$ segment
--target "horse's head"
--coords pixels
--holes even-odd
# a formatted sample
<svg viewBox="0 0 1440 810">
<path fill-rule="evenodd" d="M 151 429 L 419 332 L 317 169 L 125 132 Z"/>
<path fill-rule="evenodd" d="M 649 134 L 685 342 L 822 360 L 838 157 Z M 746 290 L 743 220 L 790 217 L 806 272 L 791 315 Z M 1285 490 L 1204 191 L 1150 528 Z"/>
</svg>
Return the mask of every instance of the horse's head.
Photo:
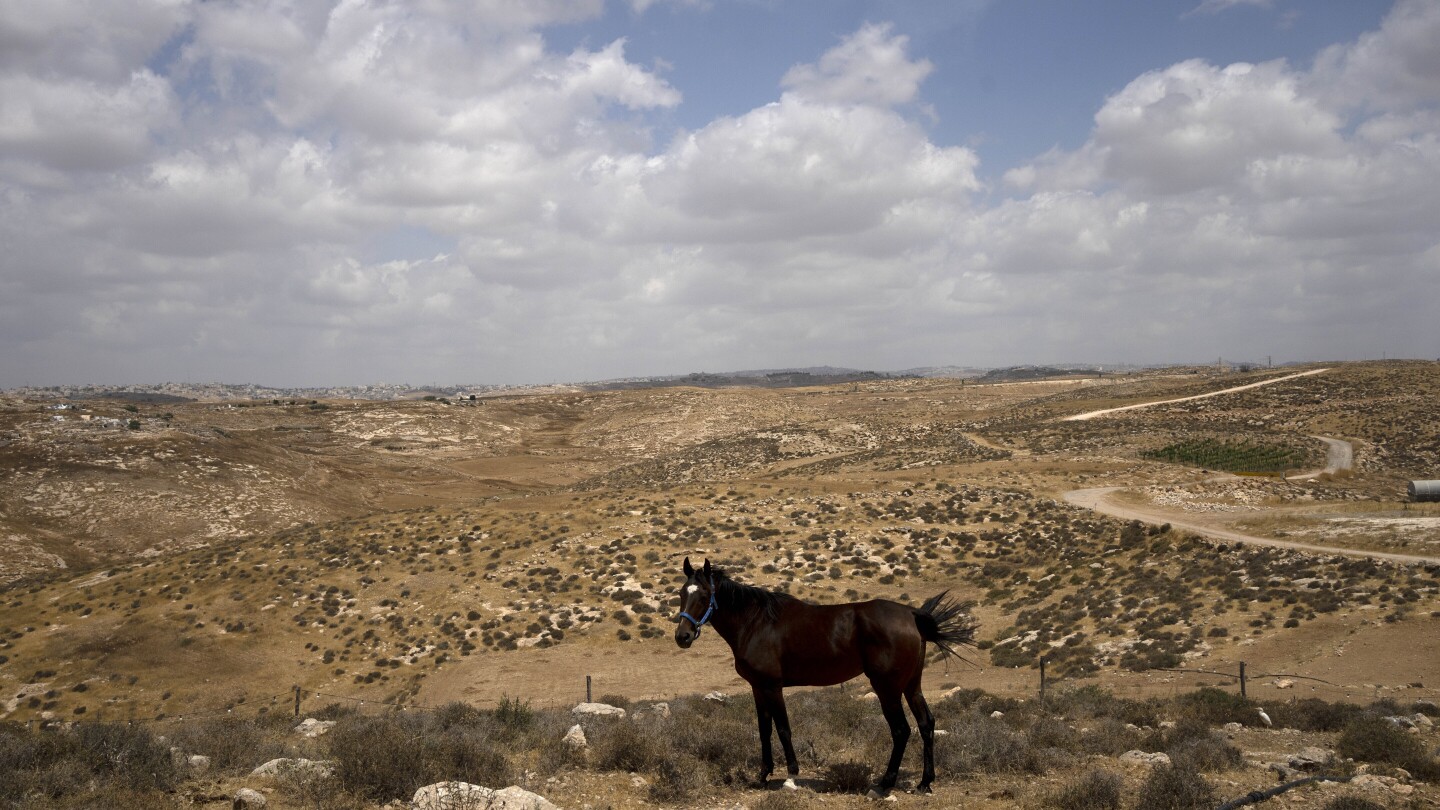
<svg viewBox="0 0 1440 810">
<path fill-rule="evenodd" d="M 700 636 L 700 628 L 709 621 L 716 607 L 715 580 L 709 560 L 706 559 L 702 569 L 697 571 L 686 557 L 684 561 L 683 570 L 687 577 L 680 593 L 680 603 L 681 609 L 675 634 L 676 644 L 682 648 L 687 648 Z"/>
</svg>

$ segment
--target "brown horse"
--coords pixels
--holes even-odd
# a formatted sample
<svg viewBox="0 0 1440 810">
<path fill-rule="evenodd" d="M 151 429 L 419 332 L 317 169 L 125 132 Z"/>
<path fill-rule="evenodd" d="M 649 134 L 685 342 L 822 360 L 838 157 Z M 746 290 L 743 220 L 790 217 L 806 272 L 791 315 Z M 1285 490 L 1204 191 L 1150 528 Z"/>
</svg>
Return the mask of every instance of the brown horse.
<svg viewBox="0 0 1440 810">
<path fill-rule="evenodd" d="M 957 655 L 954 646 L 971 643 L 977 625 L 967 612 L 969 607 L 940 593 L 917 608 L 882 599 L 835 605 L 814 605 L 791 596 L 737 583 L 707 561 L 698 572 L 686 557 L 683 569 L 687 579 L 680 595 L 681 611 L 674 639 L 681 648 L 689 648 L 708 622 L 733 650 L 736 672 L 751 684 L 757 712 L 761 747 L 760 784 L 765 784 L 774 769 L 771 741 L 772 722 L 779 732 L 791 788 L 799 771 L 782 688 L 803 685 L 834 685 L 865 673 L 878 698 L 892 736 L 892 754 L 878 788 L 883 793 L 894 787 L 910 731 L 901 702 L 904 696 L 919 728 L 924 748 L 924 772 L 917 789 L 928 793 L 934 777 L 933 718 L 920 688 L 927 642 L 932 642 L 946 655 Z"/>
</svg>

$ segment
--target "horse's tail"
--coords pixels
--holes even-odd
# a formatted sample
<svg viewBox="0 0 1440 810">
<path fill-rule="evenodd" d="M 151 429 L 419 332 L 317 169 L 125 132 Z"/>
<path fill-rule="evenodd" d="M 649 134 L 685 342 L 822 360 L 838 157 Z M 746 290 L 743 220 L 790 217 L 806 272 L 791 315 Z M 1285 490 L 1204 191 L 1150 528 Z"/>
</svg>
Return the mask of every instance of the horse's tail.
<svg viewBox="0 0 1440 810">
<path fill-rule="evenodd" d="M 917 626 L 923 639 L 934 643 L 946 657 L 955 657 L 965 660 L 954 648 L 959 645 L 972 646 L 978 622 L 969 612 L 974 603 L 949 598 L 947 590 L 925 601 L 914 613 Z"/>
</svg>

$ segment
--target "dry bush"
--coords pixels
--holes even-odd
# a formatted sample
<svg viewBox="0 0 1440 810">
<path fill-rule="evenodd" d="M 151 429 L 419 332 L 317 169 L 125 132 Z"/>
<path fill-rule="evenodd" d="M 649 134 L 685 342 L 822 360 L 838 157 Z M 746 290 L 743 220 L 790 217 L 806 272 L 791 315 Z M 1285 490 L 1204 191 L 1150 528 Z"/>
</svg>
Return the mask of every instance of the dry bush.
<svg viewBox="0 0 1440 810">
<path fill-rule="evenodd" d="M 1114 718 L 1100 718 L 1092 723 L 1080 736 L 1080 749 L 1082 753 L 1116 756 L 1130 750 L 1135 750 L 1142 745 L 1143 736 L 1141 732 L 1122 721 Z"/>
<path fill-rule="evenodd" d="M 1067 763 L 1070 757 L 1060 749 L 1033 747 L 1024 734 L 1013 731 L 1000 721 L 986 716 L 972 715 L 950 729 L 952 733 L 937 740 L 935 758 L 937 770 L 957 776 L 973 773 L 1016 773 L 1043 774 L 1056 767 Z"/>
<path fill-rule="evenodd" d="M 710 781 L 708 777 L 706 764 L 692 755 L 673 752 L 662 756 L 655 769 L 655 778 L 651 783 L 648 790 L 649 799 L 656 802 L 689 802 L 694 800 Z"/>
<path fill-rule="evenodd" d="M 1219 726 L 1231 722 L 1237 722 L 1243 725 L 1255 725 L 1258 720 L 1258 711 L 1255 703 L 1236 694 L 1212 687 L 1204 687 L 1195 691 L 1181 695 L 1175 699 L 1175 708 L 1182 718 L 1190 718 L 1212 726 Z"/>
<path fill-rule="evenodd" d="M 1346 726 L 1336 743 L 1336 752 L 1338 756 L 1362 761 L 1389 765 L 1407 770 L 1416 778 L 1426 781 L 1440 781 L 1440 763 L 1426 752 L 1423 745 L 1413 736 L 1378 715 L 1366 714 L 1358 717 Z"/>
<path fill-rule="evenodd" d="M 778 790 L 768 792 L 758 801 L 753 806 L 753 810 L 806 810 L 809 801 L 797 791 Z"/>
<path fill-rule="evenodd" d="M 1243 763 L 1243 756 L 1240 750 L 1203 723 L 1192 718 L 1184 718 L 1164 734 L 1164 749 L 1173 761 L 1186 763 L 1201 772 L 1211 772 L 1237 768 Z"/>
<path fill-rule="evenodd" d="M 1135 806 L 1135 810 L 1209 810 L 1217 804 L 1213 788 L 1202 778 L 1194 768 L 1182 762 L 1154 767 L 1142 785 Z"/>
<path fill-rule="evenodd" d="M 1154 699 L 1142 701 L 1118 697 L 1101 687 L 1094 685 L 1059 690 L 1047 700 L 1047 707 L 1053 712 L 1072 718 L 1110 718 L 1138 726 L 1154 726 L 1159 724 L 1159 705 Z"/>
<path fill-rule="evenodd" d="M 1384 806 L 1357 796 L 1337 796 L 1323 806 L 1321 810 L 1385 810 Z"/>
<path fill-rule="evenodd" d="M 668 755 L 669 742 L 660 728 L 647 724 L 636 723 L 626 719 L 608 719 L 592 723 L 585 729 L 592 753 L 591 762 L 597 769 L 611 771 L 636 772 L 653 770 Z"/>
<path fill-rule="evenodd" d="M 486 724 L 458 723 L 442 729 L 434 715 L 392 714 L 369 718 L 356 718 L 339 721 L 327 736 L 331 757 L 337 761 L 337 775 L 344 790 L 373 801 L 384 802 L 394 799 L 408 800 L 419 787 L 439 781 L 456 780 L 486 785 L 509 784 L 513 781 L 514 770 L 506 754 L 495 747 Z"/>
<path fill-rule="evenodd" d="M 1265 702 L 1261 705 L 1277 727 L 1309 731 L 1333 732 L 1341 730 L 1363 712 L 1363 708 L 1355 704 L 1339 702 L 1332 703 L 1318 698 L 1304 698 L 1289 702 Z"/>
<path fill-rule="evenodd" d="M 299 753 L 291 731 L 291 718 L 278 715 L 247 718 L 225 715 L 216 717 L 189 719 L 171 729 L 168 738 L 170 744 L 179 748 L 186 754 L 200 754 L 210 758 L 212 769 L 218 773 L 245 774 L 267 761 L 280 757 L 295 756 Z"/>
<path fill-rule="evenodd" d="M 1043 798 L 1043 806 L 1057 810 L 1119 810 L 1121 799 L 1122 778 L 1116 774 L 1099 770 L 1090 770 L 1077 779 L 1065 785 Z"/>
<path fill-rule="evenodd" d="M 17 806 L 68 805 L 134 807 L 155 805 L 146 802 L 166 802 L 155 797 L 179 784 L 180 776 L 167 747 L 143 727 L 125 724 L 83 723 L 66 730 L 29 731 L 15 725 L 0 726 L 0 803 Z"/>
<path fill-rule="evenodd" d="M 873 778 L 874 770 L 870 764 L 848 760 L 830 763 L 825 770 L 825 777 L 835 790 L 842 793 L 861 794 L 869 790 Z"/>
</svg>

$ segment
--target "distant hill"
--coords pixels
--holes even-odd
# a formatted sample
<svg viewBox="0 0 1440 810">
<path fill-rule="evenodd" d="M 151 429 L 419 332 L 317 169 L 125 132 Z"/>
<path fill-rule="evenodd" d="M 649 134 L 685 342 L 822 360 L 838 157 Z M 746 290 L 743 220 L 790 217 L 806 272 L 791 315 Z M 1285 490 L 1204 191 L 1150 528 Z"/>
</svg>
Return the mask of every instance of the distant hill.
<svg viewBox="0 0 1440 810">
<path fill-rule="evenodd" d="M 815 367 L 807 369 L 756 370 L 719 373 L 700 372 L 676 376 L 604 381 L 585 385 L 592 390 L 617 390 L 658 387 L 688 387 L 717 388 L 743 386 L 748 387 L 783 388 L 830 385 L 854 382 L 902 378 L 914 375 L 885 373 L 828 367 Z"/>
<path fill-rule="evenodd" d="M 994 369 L 987 372 L 980 378 L 980 382 L 995 382 L 1036 380 L 1072 376 L 1094 376 L 1098 371 L 1093 368 L 1084 368 L 1076 369 L 1047 366 L 1018 366 L 1008 368 Z"/>
</svg>

